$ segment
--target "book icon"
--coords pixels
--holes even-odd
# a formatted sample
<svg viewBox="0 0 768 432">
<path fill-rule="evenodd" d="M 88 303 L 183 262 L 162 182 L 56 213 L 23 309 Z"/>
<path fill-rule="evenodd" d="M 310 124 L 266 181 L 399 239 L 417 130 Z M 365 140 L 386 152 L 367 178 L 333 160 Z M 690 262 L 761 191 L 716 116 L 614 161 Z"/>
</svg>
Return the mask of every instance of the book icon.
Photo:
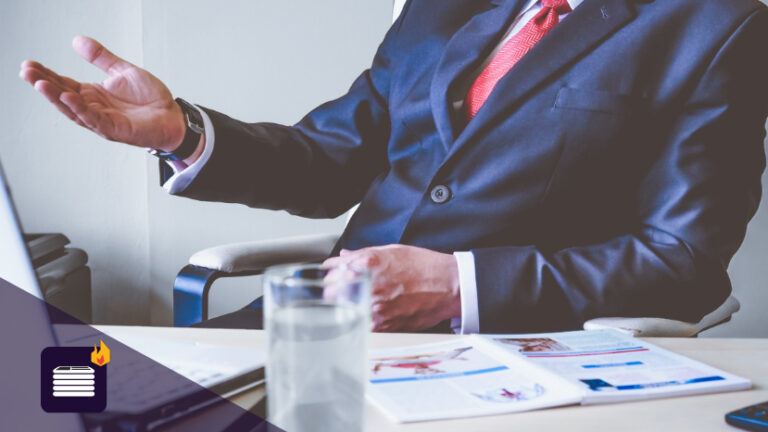
<svg viewBox="0 0 768 432">
<path fill-rule="evenodd" d="M 95 393 L 95 374 L 93 369 L 88 366 L 59 366 L 53 369 L 53 397 L 94 397 Z"/>
<path fill-rule="evenodd" d="M 93 345 L 81 347 L 48 347 L 42 350 L 40 365 L 40 394 L 41 406 L 45 412 L 67 412 L 86 413 L 101 412 L 106 408 L 107 398 L 107 371 L 109 359 L 109 354 L 102 349 L 97 354 L 97 360 L 103 357 L 103 361 L 99 363 L 92 363 Z"/>
</svg>

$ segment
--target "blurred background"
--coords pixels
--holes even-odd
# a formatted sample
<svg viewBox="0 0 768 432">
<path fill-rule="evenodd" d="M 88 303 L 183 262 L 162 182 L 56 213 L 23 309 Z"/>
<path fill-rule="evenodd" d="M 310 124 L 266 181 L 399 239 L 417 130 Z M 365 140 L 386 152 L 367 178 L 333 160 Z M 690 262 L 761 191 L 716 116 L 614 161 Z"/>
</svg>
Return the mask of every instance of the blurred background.
<svg viewBox="0 0 768 432">
<path fill-rule="evenodd" d="M 167 195 L 159 185 L 156 160 L 140 149 L 108 142 L 70 122 L 17 75 L 23 59 L 35 59 L 56 71 L 82 81 L 103 81 L 103 73 L 77 56 L 71 48 L 71 39 L 80 33 L 98 39 L 119 56 L 145 68 L 164 81 L 175 95 L 246 121 L 266 121 L 293 124 L 318 104 L 342 95 L 360 72 L 367 68 L 392 19 L 393 0 L 239 0 L 217 1 L 191 0 L 72 0 L 5 0 L 0 3 L 0 93 L 6 102 L 0 105 L 0 156 L 26 232 L 62 232 L 88 253 L 93 281 L 93 316 L 96 323 L 171 325 L 173 279 L 195 251 L 224 243 L 340 231 L 345 220 L 306 220 L 280 212 L 251 209 L 237 205 L 199 202 Z M 765 198 L 751 224 L 744 244 L 730 266 L 735 294 L 743 306 L 731 322 L 708 331 L 703 336 L 768 337 L 768 323 L 763 314 L 768 301 L 768 205 Z M 219 280 L 212 296 L 212 316 L 234 310 L 261 294 L 258 277 Z"/>
</svg>

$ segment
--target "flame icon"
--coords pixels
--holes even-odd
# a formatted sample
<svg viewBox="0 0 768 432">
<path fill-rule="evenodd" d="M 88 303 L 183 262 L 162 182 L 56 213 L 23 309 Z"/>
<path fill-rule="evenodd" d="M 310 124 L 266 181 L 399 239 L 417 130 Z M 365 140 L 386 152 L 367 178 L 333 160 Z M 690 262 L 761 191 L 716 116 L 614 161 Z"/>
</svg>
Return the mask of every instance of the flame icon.
<svg viewBox="0 0 768 432">
<path fill-rule="evenodd" d="M 103 366 L 110 362 L 110 351 L 108 347 L 104 343 L 101 339 L 100 342 L 100 348 L 95 344 L 94 349 L 91 353 L 91 362 L 99 366 Z"/>
</svg>

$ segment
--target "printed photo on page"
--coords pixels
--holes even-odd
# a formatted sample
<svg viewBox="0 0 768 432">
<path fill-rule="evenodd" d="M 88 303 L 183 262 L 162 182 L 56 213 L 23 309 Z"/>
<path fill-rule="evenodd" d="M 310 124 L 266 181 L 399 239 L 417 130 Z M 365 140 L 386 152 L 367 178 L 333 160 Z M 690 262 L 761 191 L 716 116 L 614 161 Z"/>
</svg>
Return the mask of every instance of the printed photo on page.
<svg viewBox="0 0 768 432">
<path fill-rule="evenodd" d="M 578 403 L 581 398 L 578 388 L 513 356 L 505 360 L 496 359 L 472 345 L 469 339 L 458 341 L 373 352 L 370 362 L 370 396 L 372 401 L 397 421 L 403 422 L 507 413 L 568 404 Z"/>
</svg>

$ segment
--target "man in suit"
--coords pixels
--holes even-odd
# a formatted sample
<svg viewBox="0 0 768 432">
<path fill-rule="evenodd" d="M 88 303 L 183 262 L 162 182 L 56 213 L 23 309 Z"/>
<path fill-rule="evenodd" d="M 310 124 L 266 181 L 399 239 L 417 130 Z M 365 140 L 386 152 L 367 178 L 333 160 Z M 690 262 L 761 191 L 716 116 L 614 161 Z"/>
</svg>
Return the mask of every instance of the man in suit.
<svg viewBox="0 0 768 432">
<path fill-rule="evenodd" d="M 174 193 L 196 199 L 235 202 L 311 217 L 334 217 L 361 203 L 328 262 L 368 266 L 377 276 L 373 294 L 373 329 L 420 331 L 452 318 L 455 329 L 466 332 L 512 332 L 574 329 L 590 318 L 601 316 L 652 316 L 695 321 L 724 301 L 731 289 L 726 270 L 761 199 L 760 177 L 765 165 L 763 143 L 768 105 L 768 10 L 755 0 L 410 0 L 378 49 L 371 68 L 362 73 L 345 96 L 316 108 L 295 126 L 241 122 L 209 109 L 174 101 L 166 87 L 148 73 L 115 56 L 92 39 L 75 38 L 76 51 L 111 76 L 103 84 L 83 84 L 58 75 L 35 62 L 24 62 L 21 74 L 69 118 L 109 139 L 154 149 L 170 163 L 164 186 Z"/>
</svg>

